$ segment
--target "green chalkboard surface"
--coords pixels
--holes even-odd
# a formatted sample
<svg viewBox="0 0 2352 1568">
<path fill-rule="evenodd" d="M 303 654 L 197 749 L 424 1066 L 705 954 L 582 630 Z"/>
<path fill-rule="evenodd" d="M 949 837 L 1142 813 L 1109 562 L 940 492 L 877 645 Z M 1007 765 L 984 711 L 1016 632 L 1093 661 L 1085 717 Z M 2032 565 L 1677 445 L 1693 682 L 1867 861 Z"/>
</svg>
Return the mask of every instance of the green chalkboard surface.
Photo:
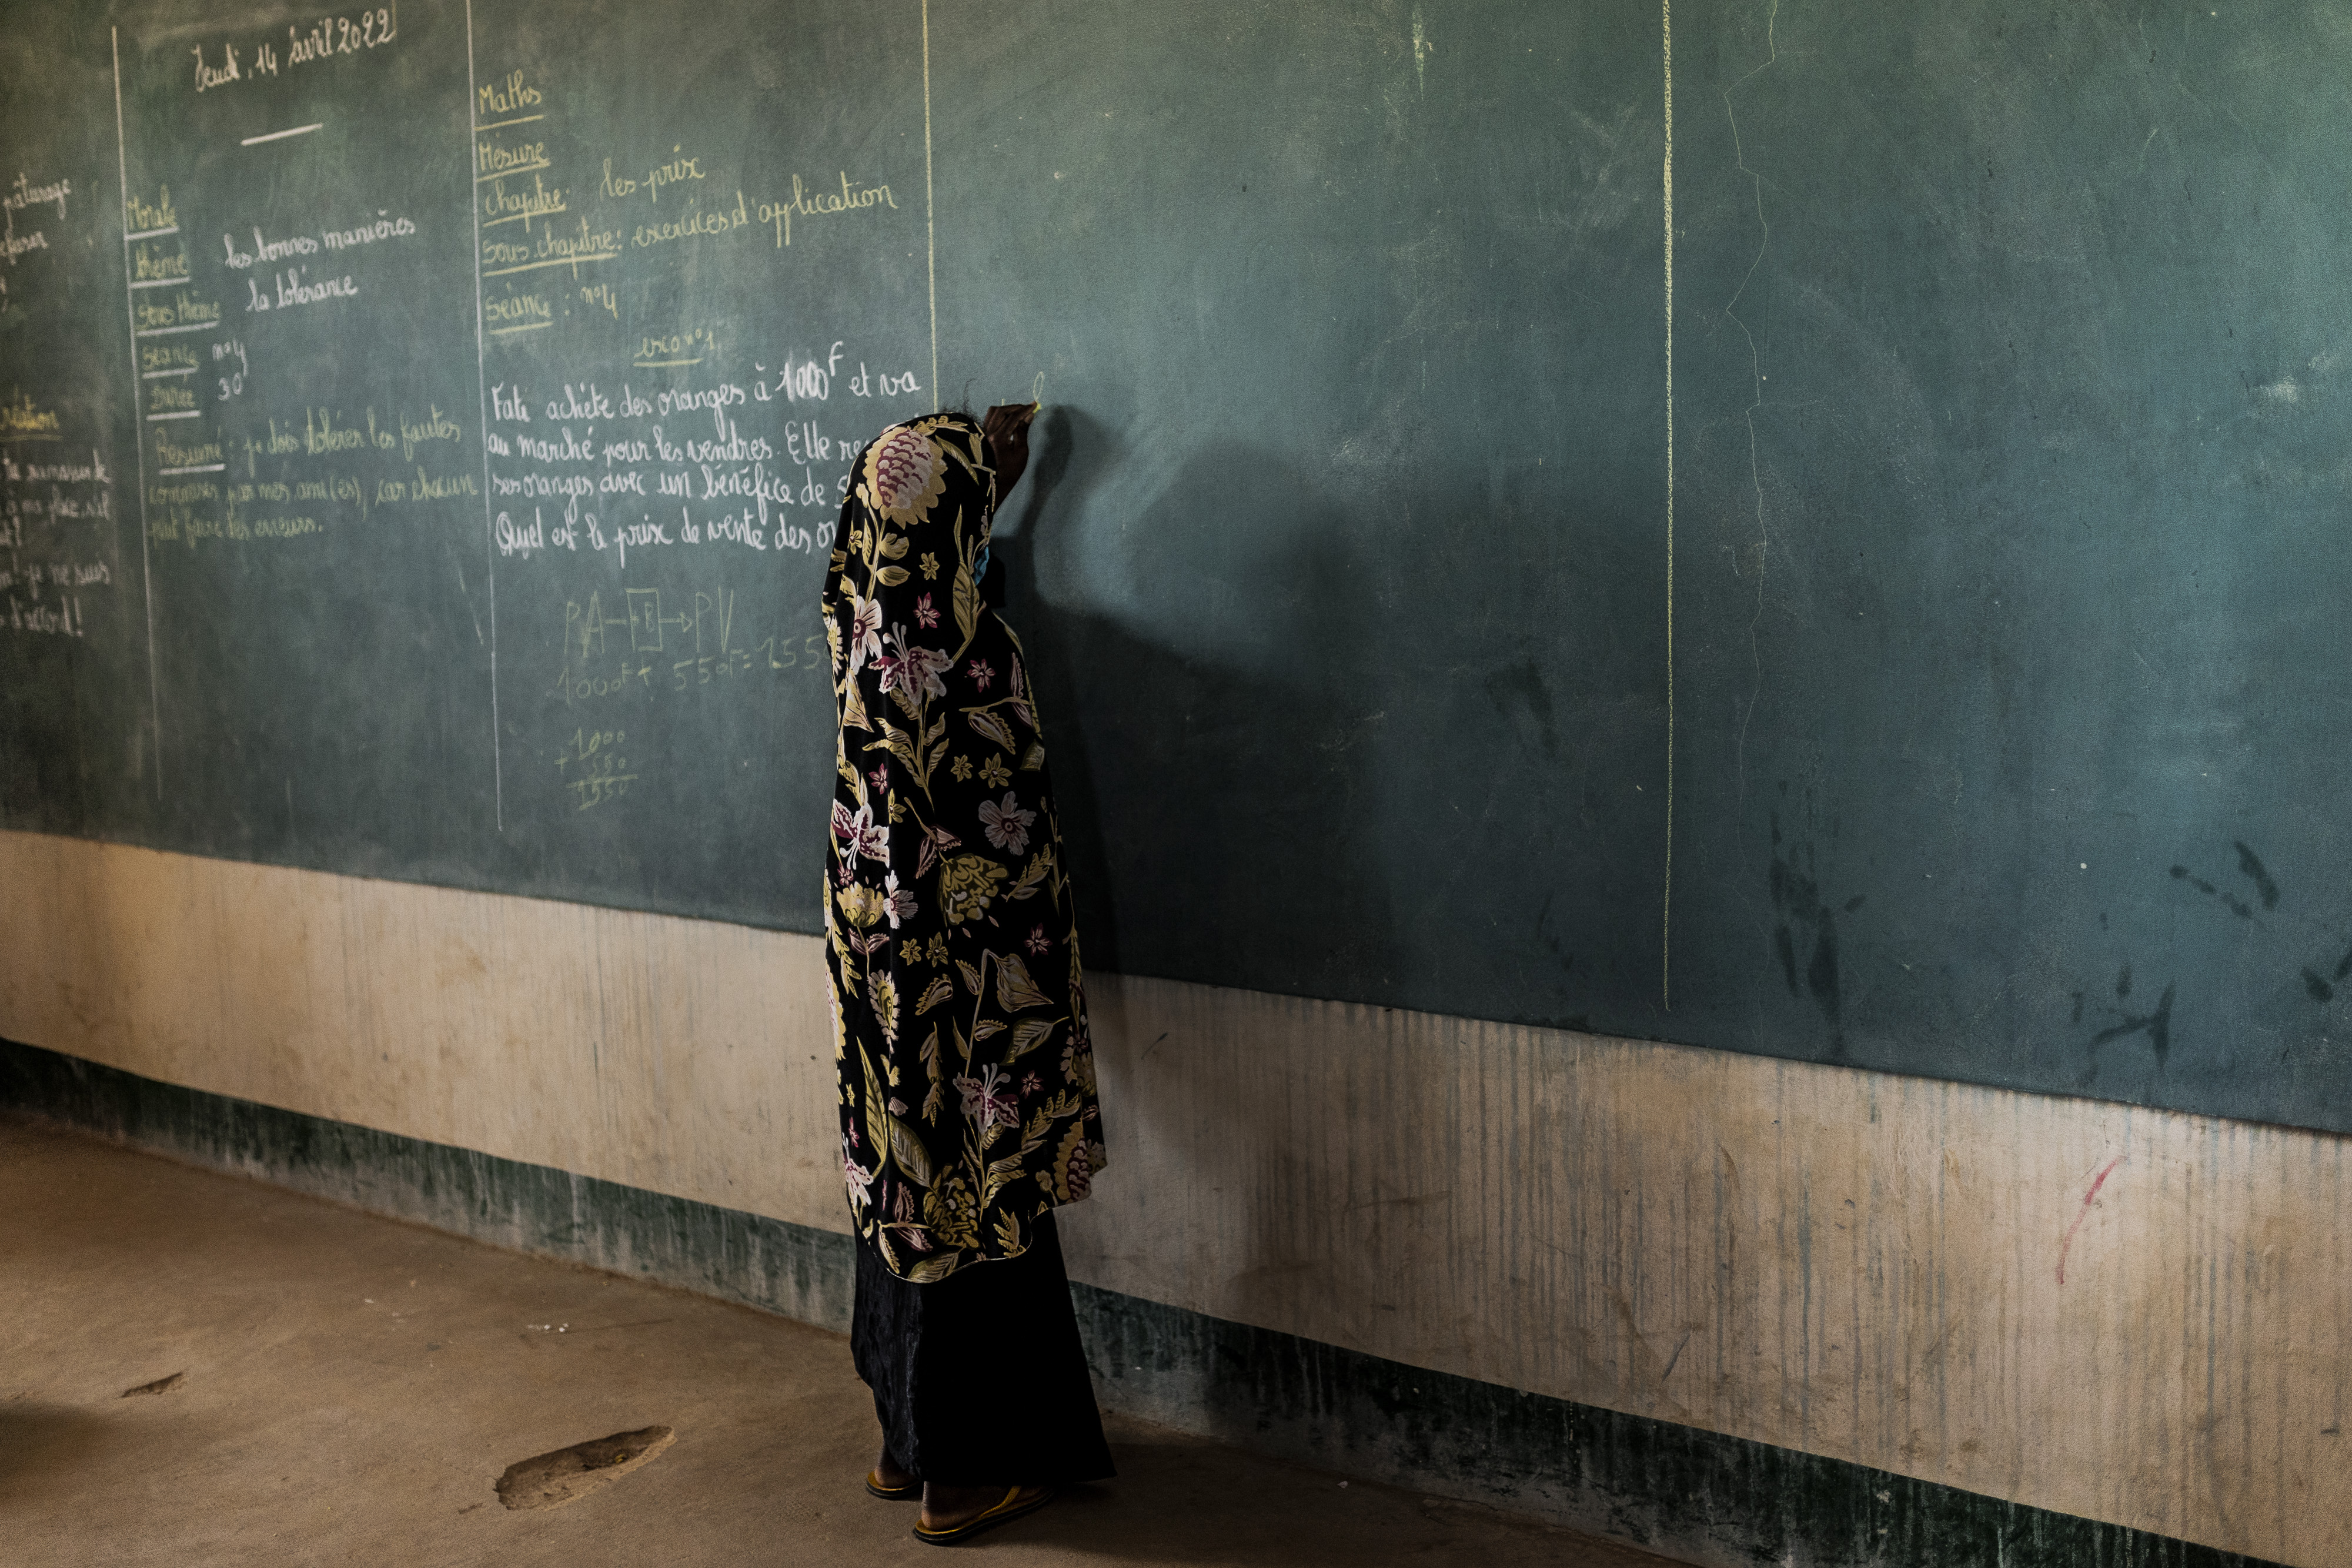
<svg viewBox="0 0 2352 1568">
<path fill-rule="evenodd" d="M 2235 7 L 1744 3 L 1682 16 L 1663 5 L 894 0 L 673 7 L 434 0 L 351 12 L 55 0 L 10 7 L 0 87 L 7 212 L 0 268 L 0 826 L 813 930 L 833 738 L 814 600 L 849 458 L 885 423 L 946 403 L 1043 397 L 1035 466 L 1000 526 L 995 587 L 1036 662 L 1090 960 L 1126 970 L 2352 1130 L 2352 851 L 2336 779 L 2352 723 L 2347 310 L 2352 36 L 2318 0 Z"/>
</svg>

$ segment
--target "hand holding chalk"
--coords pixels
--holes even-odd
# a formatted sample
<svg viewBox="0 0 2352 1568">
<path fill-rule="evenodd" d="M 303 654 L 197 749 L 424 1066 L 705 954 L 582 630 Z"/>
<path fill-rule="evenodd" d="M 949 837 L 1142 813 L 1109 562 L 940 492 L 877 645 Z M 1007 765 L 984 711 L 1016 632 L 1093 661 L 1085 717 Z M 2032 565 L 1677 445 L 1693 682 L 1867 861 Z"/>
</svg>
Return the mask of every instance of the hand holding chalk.
<svg viewBox="0 0 2352 1568">
<path fill-rule="evenodd" d="M 987 438 L 995 472 L 994 505 L 998 506 L 1023 476 L 1029 459 L 1028 432 L 1040 405 L 1034 402 L 1028 405 L 1003 404 L 991 407 L 982 418 L 982 427 Z"/>
</svg>

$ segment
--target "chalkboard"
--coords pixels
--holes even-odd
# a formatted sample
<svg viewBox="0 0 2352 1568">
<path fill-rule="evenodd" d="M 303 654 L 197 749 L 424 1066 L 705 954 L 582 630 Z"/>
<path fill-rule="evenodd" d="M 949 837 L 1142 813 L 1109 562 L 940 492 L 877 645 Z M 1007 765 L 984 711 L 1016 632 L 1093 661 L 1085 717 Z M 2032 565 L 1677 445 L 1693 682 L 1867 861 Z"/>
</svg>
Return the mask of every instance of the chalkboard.
<svg viewBox="0 0 2352 1568">
<path fill-rule="evenodd" d="M 667 8 L 440 0 L 345 12 L 58 1 L 12 7 L 0 90 L 6 623 L 0 627 L 0 826 L 814 930 L 832 724 L 814 601 L 849 456 L 885 423 L 950 402 L 1043 398 L 1036 465 L 1000 528 L 998 591 L 1036 663 L 1090 962 L 1124 970 L 2352 1130 L 2352 845 L 2334 790 L 2347 720 L 2344 285 L 2352 176 L 2332 152 L 2352 81 L 2352 39 L 2316 0 L 2233 8 L 1804 5 L 1042 4 L 957 0 Z"/>
<path fill-rule="evenodd" d="M 1738 9 L 1676 59 L 1676 318 L 1678 753 L 1674 1017 L 1709 1043 L 1805 1040 L 1806 1054 L 2063 1092 L 2352 1130 L 2352 857 L 2339 761 L 2352 727 L 2352 645 L 2347 645 L 2346 271 L 2352 238 L 2352 170 L 2333 151 L 2352 104 L 2352 35 L 2330 5 L 1909 7 L 1843 5 Z"/>
</svg>

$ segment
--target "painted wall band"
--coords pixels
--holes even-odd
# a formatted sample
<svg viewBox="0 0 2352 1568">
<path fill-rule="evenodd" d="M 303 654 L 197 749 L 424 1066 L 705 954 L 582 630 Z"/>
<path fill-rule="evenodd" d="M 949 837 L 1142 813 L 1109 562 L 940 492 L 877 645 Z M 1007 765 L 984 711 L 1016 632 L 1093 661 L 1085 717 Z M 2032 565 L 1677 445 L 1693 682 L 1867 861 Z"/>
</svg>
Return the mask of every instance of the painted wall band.
<svg viewBox="0 0 2352 1568">
<path fill-rule="evenodd" d="M 2326 1134 L 1558 1030 L 1099 973 L 1088 976 L 1111 1164 L 1063 1228 L 1073 1279 L 1108 1291 L 1434 1374 L 1650 1419 L 2308 1568 L 2352 1562 L 2352 1140 Z M 152 1079 L 831 1234 L 844 1228 L 829 1022 L 817 940 L 720 924 L 0 831 L 0 1033 Z"/>
<path fill-rule="evenodd" d="M 1708 1568 L 1794 1562 L 1831 1568 L 2278 1568 L 2263 1561 L 1755 1442 L 1461 1378 L 1081 1284 L 1073 1288 L 1097 1386 L 1107 1406 L 1270 1452 L 1446 1496 L 1492 1503 L 1641 1543 Z M 0 1105 L 124 1144 L 497 1244 L 718 1295 L 841 1331 L 847 1325 L 853 1269 L 845 1236 L 157 1082 L 35 1047 L 0 1040 Z"/>
</svg>

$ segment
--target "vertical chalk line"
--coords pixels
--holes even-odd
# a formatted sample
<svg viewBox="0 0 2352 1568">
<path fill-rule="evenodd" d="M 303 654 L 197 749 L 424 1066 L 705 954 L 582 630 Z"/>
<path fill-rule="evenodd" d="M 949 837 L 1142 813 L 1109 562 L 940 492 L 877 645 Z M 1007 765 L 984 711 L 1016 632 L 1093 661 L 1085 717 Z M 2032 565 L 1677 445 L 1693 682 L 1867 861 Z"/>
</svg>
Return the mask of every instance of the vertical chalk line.
<svg viewBox="0 0 2352 1568">
<path fill-rule="evenodd" d="M 921 44 L 926 172 L 927 267 L 929 284 L 931 348 L 932 397 L 939 399 L 938 329 L 936 268 L 935 213 L 933 199 L 930 80 L 928 20 L 928 0 L 921 0 Z"/>
<path fill-rule="evenodd" d="M 124 233 L 123 260 L 126 292 L 126 320 L 131 333 L 131 356 L 133 380 L 134 451 L 139 479 L 139 507 L 146 635 L 151 689 L 151 721 L 157 795 L 160 800 L 163 793 L 163 758 L 160 727 L 160 691 L 152 611 L 152 576 L 149 552 L 148 497 L 144 479 L 144 433 L 137 430 L 137 387 L 140 382 L 134 290 L 131 287 L 130 233 L 126 146 L 120 80 L 119 28 L 109 28 L 118 136 L 118 172 Z"/>
<path fill-rule="evenodd" d="M 495 569 L 496 544 L 489 464 L 486 357 L 479 237 L 481 204 L 474 197 L 470 171 L 476 161 L 470 154 L 467 162 L 469 172 L 468 199 L 474 231 L 473 270 L 477 308 L 476 322 L 478 412 L 481 423 L 486 552 L 489 616 L 489 667 L 494 775 L 494 819 L 497 831 L 503 832 L 502 744 L 498 690 L 498 635 Z M 474 153 L 477 98 L 475 57 L 470 0 L 466 0 L 466 24 L 468 78 L 468 154 Z"/>
<path fill-rule="evenodd" d="M 1756 567 L 1756 601 L 1749 630 L 1754 681 L 1735 742 L 1736 768 L 1741 799 L 1745 789 L 1744 745 L 1754 709 L 1760 697 L 1761 666 L 1758 632 L 1764 606 L 1769 542 L 1754 416 L 1762 405 L 1760 356 L 1749 327 L 1735 311 L 1769 248 L 1769 225 L 1762 204 L 1760 174 L 1748 166 L 1731 94 L 1777 62 L 1777 16 L 1780 0 L 1771 0 L 1768 15 L 1768 59 L 1722 89 L 1727 120 L 1734 138 L 1736 167 L 1751 180 L 1760 234 L 1759 249 L 1740 286 L 1723 308 L 1725 314 L 1739 327 L 1751 352 L 1751 402 L 1743 412 L 1759 540 Z"/>
<path fill-rule="evenodd" d="M 1674 319 L 1674 190 L 1671 0 L 1662 0 L 1662 52 L 1664 131 L 1663 186 L 1665 439 L 1665 681 L 1666 686 L 1665 831 L 1661 967 L 1662 1008 L 1671 1009 L 1671 908 L 1673 887 L 1675 726 L 1674 638 L 1675 508 Z"/>
</svg>

